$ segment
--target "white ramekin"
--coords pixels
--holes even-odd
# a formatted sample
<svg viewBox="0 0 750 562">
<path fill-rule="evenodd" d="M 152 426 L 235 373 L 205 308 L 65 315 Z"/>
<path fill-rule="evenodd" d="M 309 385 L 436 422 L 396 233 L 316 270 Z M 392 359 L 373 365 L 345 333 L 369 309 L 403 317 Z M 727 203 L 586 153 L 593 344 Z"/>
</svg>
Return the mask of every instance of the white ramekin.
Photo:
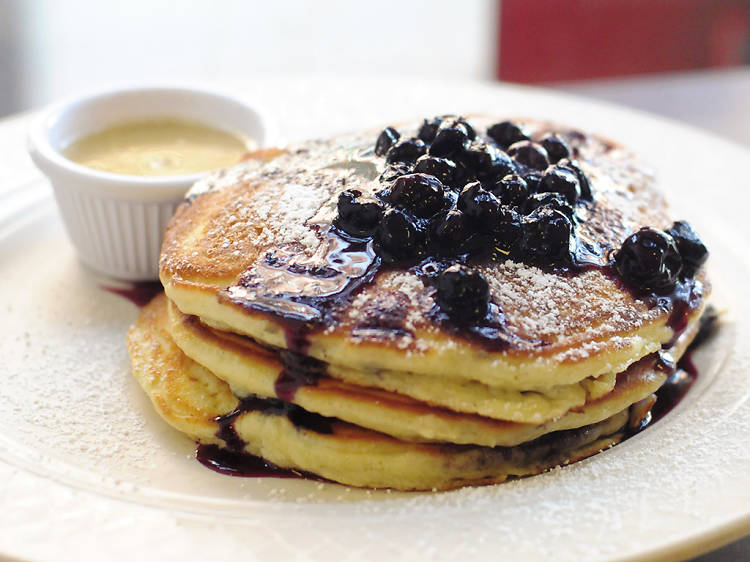
<svg viewBox="0 0 750 562">
<path fill-rule="evenodd" d="M 85 167 L 66 158 L 61 152 L 71 142 L 83 136 L 126 121 L 155 117 L 173 117 L 196 121 L 228 131 L 242 134 L 257 141 L 259 147 L 273 146 L 279 140 L 267 114 L 256 106 L 219 92 L 193 88 L 154 86 L 102 91 L 62 102 L 47 109 L 32 123 L 28 137 L 29 152 L 34 162 L 50 181 L 65 225 L 82 261 L 97 271 L 116 278 L 131 281 L 158 279 L 158 263 L 163 231 L 185 193 L 205 173 L 171 176 L 140 176 L 109 173 Z"/>
</svg>

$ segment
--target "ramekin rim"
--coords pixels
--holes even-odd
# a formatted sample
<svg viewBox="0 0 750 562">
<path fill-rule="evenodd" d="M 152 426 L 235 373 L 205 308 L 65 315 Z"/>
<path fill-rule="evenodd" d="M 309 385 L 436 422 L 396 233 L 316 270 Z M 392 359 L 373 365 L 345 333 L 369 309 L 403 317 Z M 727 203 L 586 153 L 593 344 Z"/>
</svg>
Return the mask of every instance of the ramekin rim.
<svg viewBox="0 0 750 562">
<path fill-rule="evenodd" d="M 266 108 L 252 100 L 241 97 L 225 90 L 185 84 L 166 84 L 154 83 L 141 85 L 133 84 L 95 89 L 69 96 L 44 108 L 32 121 L 28 129 L 27 138 L 28 151 L 37 166 L 47 175 L 59 172 L 72 180 L 82 181 L 82 186 L 96 184 L 98 189 L 121 189 L 126 186 L 140 193 L 151 189 L 151 196 L 155 196 L 154 190 L 164 191 L 166 196 L 168 192 L 177 188 L 188 187 L 212 171 L 207 171 L 188 174 L 161 176 L 142 176 L 116 173 L 97 170 L 77 163 L 65 157 L 52 143 L 49 136 L 50 127 L 66 111 L 82 103 L 141 92 L 147 93 L 151 92 L 178 93 L 191 92 L 214 97 L 245 108 L 257 115 L 262 133 L 261 148 L 282 145 L 277 125 Z"/>
</svg>

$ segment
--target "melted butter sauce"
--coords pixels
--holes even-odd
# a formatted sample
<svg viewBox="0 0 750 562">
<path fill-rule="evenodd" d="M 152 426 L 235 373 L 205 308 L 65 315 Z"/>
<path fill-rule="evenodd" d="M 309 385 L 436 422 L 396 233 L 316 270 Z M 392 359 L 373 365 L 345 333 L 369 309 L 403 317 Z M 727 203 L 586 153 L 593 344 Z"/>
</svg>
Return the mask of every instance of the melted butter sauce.
<svg viewBox="0 0 750 562">
<path fill-rule="evenodd" d="M 74 141 L 62 152 L 66 157 L 75 162 L 90 168 L 114 173 L 143 176 L 164 176 L 188 174 L 211 170 L 236 164 L 248 153 L 250 147 L 247 139 L 200 123 L 169 118 L 161 118 L 144 121 L 134 121 L 114 126 Z"/>
</svg>

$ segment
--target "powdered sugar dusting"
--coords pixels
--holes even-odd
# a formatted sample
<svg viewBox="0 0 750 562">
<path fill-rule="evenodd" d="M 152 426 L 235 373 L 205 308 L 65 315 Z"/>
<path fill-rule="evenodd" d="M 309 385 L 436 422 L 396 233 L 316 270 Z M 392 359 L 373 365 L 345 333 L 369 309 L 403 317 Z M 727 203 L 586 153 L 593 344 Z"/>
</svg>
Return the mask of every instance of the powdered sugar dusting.
<svg viewBox="0 0 750 562">
<path fill-rule="evenodd" d="M 627 340 L 617 336 L 618 332 L 636 329 L 652 317 L 644 305 L 616 288 L 610 280 L 595 269 L 576 275 L 562 275 L 545 272 L 536 267 L 508 260 L 499 266 L 484 266 L 482 270 L 489 282 L 492 296 L 505 313 L 509 331 L 523 338 L 542 340 L 553 346 L 557 343 L 569 343 L 571 338 L 575 337 L 579 345 L 565 351 L 564 359 L 582 359 L 610 345 L 600 341 L 605 334 L 610 336 L 607 340 L 619 346 L 626 345 Z"/>
<path fill-rule="evenodd" d="M 342 322 L 351 326 L 354 343 L 363 339 L 374 339 L 391 342 L 398 348 L 419 352 L 427 349 L 426 343 L 415 336 L 418 329 L 423 329 L 428 325 L 426 321 L 430 310 L 435 305 L 432 297 L 433 289 L 427 286 L 410 271 L 388 271 L 378 276 L 373 285 L 366 287 L 347 307 Z"/>
</svg>

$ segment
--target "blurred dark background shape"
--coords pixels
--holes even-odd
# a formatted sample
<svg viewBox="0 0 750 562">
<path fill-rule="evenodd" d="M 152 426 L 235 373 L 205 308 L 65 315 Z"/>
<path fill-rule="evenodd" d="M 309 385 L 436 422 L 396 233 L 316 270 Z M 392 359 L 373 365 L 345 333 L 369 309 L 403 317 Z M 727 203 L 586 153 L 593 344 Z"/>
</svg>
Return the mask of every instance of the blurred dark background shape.
<svg viewBox="0 0 750 562">
<path fill-rule="evenodd" d="M 448 81 L 497 80 L 549 86 L 580 95 L 634 107 L 695 125 L 744 143 L 750 143 L 750 0 L 477 0 L 469 2 L 450 0 L 386 0 L 365 4 L 345 0 L 257 2 L 222 0 L 220 9 L 205 0 L 0 0 L 0 116 L 38 107 L 81 91 L 125 83 L 182 82 L 219 85 L 266 75 L 312 74 L 382 76 L 385 83 L 393 83 L 394 76 Z M 400 25 L 392 24 L 397 13 Z"/>
<path fill-rule="evenodd" d="M 750 0 L 503 0 L 500 4 L 497 77 L 504 81 L 533 84 L 736 66 L 750 63 Z"/>
</svg>

